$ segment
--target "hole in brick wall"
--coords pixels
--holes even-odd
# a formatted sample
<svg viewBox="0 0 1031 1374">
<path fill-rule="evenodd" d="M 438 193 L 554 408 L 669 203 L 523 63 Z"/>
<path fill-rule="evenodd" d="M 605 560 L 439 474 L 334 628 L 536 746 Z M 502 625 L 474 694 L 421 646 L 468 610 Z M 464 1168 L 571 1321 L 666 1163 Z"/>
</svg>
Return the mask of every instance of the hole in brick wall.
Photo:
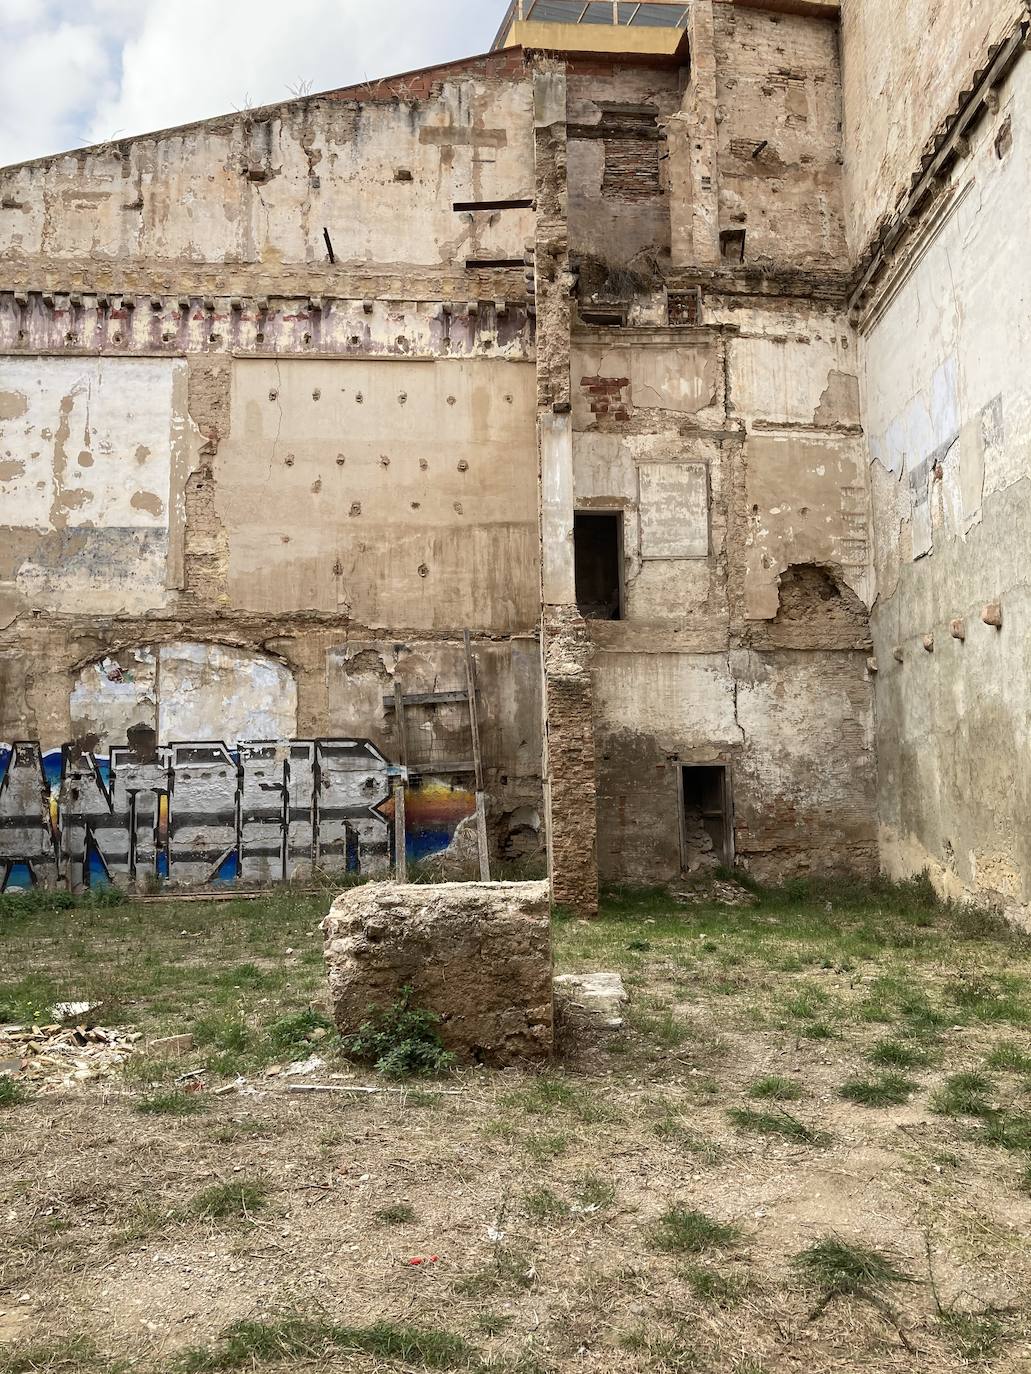
<svg viewBox="0 0 1031 1374">
<path fill-rule="evenodd" d="M 722 866 L 730 867 L 733 861 L 732 829 L 729 780 L 726 767 L 722 765 L 691 766 L 682 764 L 680 772 L 681 834 L 682 861 L 685 872 L 693 873 Z"/>
<path fill-rule="evenodd" d="M 605 620 L 621 620 L 623 612 L 622 557 L 623 540 L 622 535 L 623 521 L 621 512 L 576 511 L 574 515 L 574 554 L 576 599 L 579 610 L 585 618 Z"/>
</svg>

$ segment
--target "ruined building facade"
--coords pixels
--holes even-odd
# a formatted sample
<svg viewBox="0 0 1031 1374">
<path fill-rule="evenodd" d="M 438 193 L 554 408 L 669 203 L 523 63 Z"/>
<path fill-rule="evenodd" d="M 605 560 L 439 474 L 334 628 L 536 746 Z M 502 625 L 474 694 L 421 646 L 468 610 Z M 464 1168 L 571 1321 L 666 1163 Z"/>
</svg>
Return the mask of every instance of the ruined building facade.
<svg viewBox="0 0 1031 1374">
<path fill-rule="evenodd" d="M 0 171 L 0 742 L 0 881 L 255 883 L 477 853 L 476 794 L 481 793 L 492 871 L 548 857 L 557 901 L 590 914 L 601 880 L 661 882 L 723 862 L 772 880 L 811 873 L 930 870 L 942 887 L 1028 905 L 1026 671 L 1027 399 L 1020 366 L 1022 266 L 1007 257 L 1006 224 L 1025 188 L 1023 7 L 849 0 L 595 4 L 516 0 L 489 55 Z"/>
</svg>

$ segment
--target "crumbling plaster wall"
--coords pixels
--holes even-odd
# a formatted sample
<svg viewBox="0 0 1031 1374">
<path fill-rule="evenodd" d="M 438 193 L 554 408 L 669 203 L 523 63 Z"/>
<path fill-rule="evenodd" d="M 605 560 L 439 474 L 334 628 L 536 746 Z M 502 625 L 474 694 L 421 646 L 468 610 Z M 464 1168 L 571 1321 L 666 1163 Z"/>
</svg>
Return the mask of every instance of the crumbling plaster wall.
<svg viewBox="0 0 1031 1374">
<path fill-rule="evenodd" d="M 167 605 L 182 580 L 184 487 L 193 441 L 187 411 L 185 363 L 171 359 L 0 358 L 0 516 L 4 530 L 0 551 L 0 625 L 30 607 L 40 611 L 139 611 Z"/>
<path fill-rule="evenodd" d="M 809 872 L 870 871 L 876 861 L 871 681 L 868 673 L 869 507 L 859 419 L 856 346 L 840 309 L 797 300 L 766 300 L 714 292 L 706 296 L 707 324 L 693 328 L 586 331 L 576 335 L 573 359 L 575 504 L 579 509 L 620 510 L 624 531 L 625 620 L 587 622 L 594 649 L 600 864 L 604 878 L 639 880 L 676 877 L 681 864 L 677 793 L 679 764 L 725 764 L 731 774 L 736 854 L 751 871 L 771 880 Z"/>
<path fill-rule="evenodd" d="M 1026 823 L 1031 807 L 1027 748 L 1031 732 L 1029 598 L 1026 554 L 1031 536 L 1031 388 L 1027 379 L 1029 270 L 1023 255 L 1013 253 L 1013 225 L 1024 221 L 1031 191 L 1031 63 L 1023 57 L 1000 89 L 998 110 L 980 125 L 969 156 L 957 164 L 941 202 L 937 227 L 928 226 L 879 289 L 862 324 L 863 396 L 874 506 L 876 598 L 874 614 L 882 855 L 889 872 L 901 876 L 928 870 L 943 892 L 991 899 L 1025 918 L 1031 908 L 1031 850 Z M 998 605 L 1001 627 L 984 623 L 984 608 Z"/>
<path fill-rule="evenodd" d="M 719 220 L 721 230 L 745 229 L 745 261 L 773 266 L 810 267 L 818 265 L 841 267 L 844 254 L 844 211 L 841 180 L 841 88 L 837 46 L 837 26 L 833 21 L 753 10 L 721 3 L 713 4 L 716 66 Z"/>
<path fill-rule="evenodd" d="M 594 151 L 594 178 L 579 185 L 569 228 L 573 257 L 585 249 L 580 291 L 590 309 L 623 296 L 624 328 L 577 327 L 571 353 L 574 507 L 623 515 L 624 619 L 586 622 L 594 689 L 600 868 L 607 879 L 653 880 L 680 874 L 679 763 L 725 764 L 731 773 L 736 853 L 763 878 L 837 870 L 869 872 L 876 862 L 869 630 L 869 499 L 859 416 L 858 357 L 844 307 L 845 284 L 839 79 L 835 25 L 825 20 L 747 11 L 699 0 L 691 15 L 692 65 L 672 111 L 673 89 L 633 87 L 637 100 L 656 108 L 667 151 L 658 193 L 672 224 L 644 244 L 641 214 L 599 236 L 601 155 Z M 703 295 L 697 323 L 675 323 L 664 294 L 699 286 Z M 720 261 L 719 231 L 746 230 L 744 262 Z"/>
<path fill-rule="evenodd" d="M 522 55 L 504 55 L 449 74 L 343 92 L 0 172 L 0 486 L 33 540 L 60 544 L 50 581 L 18 582 L 24 539 L 0 540 L 5 614 L 0 615 L 0 740 L 38 739 L 47 751 L 73 740 L 103 752 L 137 724 L 156 730 L 159 743 L 201 735 L 234 747 L 243 739 L 373 738 L 399 763 L 398 738 L 381 699 L 397 677 L 405 693 L 465 689 L 464 628 L 473 630 L 493 836 L 500 848 L 518 831 L 522 856 L 541 827 L 537 521 L 532 326 L 528 318 L 522 256 L 534 221 L 529 209 L 455 211 L 455 201 L 530 198 L 534 181 L 529 92 Z M 412 708 L 413 763 L 472 765 L 466 706 Z M 123 578 L 116 560 L 90 556 L 88 581 L 64 554 L 118 536 L 135 552 Z M 452 812 L 473 784 L 465 773 L 441 780 Z M 373 674 L 342 668 L 353 641 Z M 502 259 L 502 265 L 467 270 L 467 259 Z"/>
<path fill-rule="evenodd" d="M 227 590 L 233 604 L 251 611 L 341 611 L 365 626 L 389 628 L 400 623 L 422 630 L 490 629 L 501 632 L 533 629 L 538 608 L 536 468 L 532 428 L 533 368 L 504 361 L 252 360 L 233 364 L 228 435 L 220 445 L 214 468 L 216 512 L 228 536 Z"/>
<path fill-rule="evenodd" d="M 164 265 L 174 287 L 184 262 L 271 269 L 328 261 L 323 229 L 328 229 L 339 268 L 394 264 L 427 268 L 464 263 L 468 257 L 520 258 L 533 225 L 531 212 L 455 214 L 452 202 L 529 197 L 532 189 L 530 96 L 527 83 L 456 76 L 438 82 L 430 98 L 421 98 L 403 85 L 366 89 L 355 98 L 313 97 L 27 164 L 0 172 L 0 260 L 9 265 L 41 258 L 55 275 L 63 264 L 112 264 L 118 275 L 143 264 Z"/>
<path fill-rule="evenodd" d="M 975 70 L 983 65 L 989 46 L 1000 38 L 1025 8 L 1020 0 L 895 0 L 841 0 L 841 28 L 845 133 L 844 192 L 848 209 L 848 244 L 853 259 L 862 258 L 879 223 L 892 211 L 917 169 L 926 145 L 958 103 L 959 93 L 970 88 Z"/>
</svg>

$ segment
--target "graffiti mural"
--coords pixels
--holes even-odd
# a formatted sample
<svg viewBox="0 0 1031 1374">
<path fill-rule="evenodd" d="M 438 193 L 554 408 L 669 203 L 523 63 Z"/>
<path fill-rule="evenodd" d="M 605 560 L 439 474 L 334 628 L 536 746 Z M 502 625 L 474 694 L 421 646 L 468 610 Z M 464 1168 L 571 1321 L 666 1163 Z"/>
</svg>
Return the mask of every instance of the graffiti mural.
<svg viewBox="0 0 1031 1374">
<path fill-rule="evenodd" d="M 342 739 L 241 742 L 235 748 L 219 741 L 157 745 L 152 730 L 141 726 L 105 756 L 73 743 L 45 753 L 37 740 L 0 744 L 0 890 L 67 883 L 74 890 L 103 883 L 144 886 L 163 881 L 182 886 L 201 886 L 218 882 L 272 883 L 324 873 L 384 874 L 393 863 L 393 785 L 405 776 L 367 740 Z M 422 859 L 447 847 L 459 823 L 475 811 L 474 794 L 446 778 L 405 779 L 406 851 L 410 859 Z"/>
</svg>

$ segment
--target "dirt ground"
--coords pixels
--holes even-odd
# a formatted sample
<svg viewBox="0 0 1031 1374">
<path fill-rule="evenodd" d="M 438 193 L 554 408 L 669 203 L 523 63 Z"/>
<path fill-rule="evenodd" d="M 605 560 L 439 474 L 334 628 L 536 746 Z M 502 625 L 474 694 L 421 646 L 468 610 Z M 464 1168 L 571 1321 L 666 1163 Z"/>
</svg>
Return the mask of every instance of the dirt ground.
<svg viewBox="0 0 1031 1374">
<path fill-rule="evenodd" d="M 561 1057 L 545 1075 L 473 1071 L 370 1096 L 289 1094 L 289 1083 L 391 1086 L 346 1062 L 309 1008 L 323 1008 L 320 920 L 328 900 L 287 894 L 256 902 L 37 909 L 0 897 L 0 1024 L 45 1020 L 54 1001 L 90 1001 L 96 1021 L 141 1035 L 125 1066 L 75 1083 L 47 1077 L 0 1095 L 0 1371 L 116 1371 L 493 1369 L 511 1374 L 676 1372 L 1028 1370 L 1031 1352 L 1031 943 L 981 915 L 940 909 L 922 888 L 857 887 L 803 885 L 759 895 L 753 905 L 724 905 L 733 887 L 698 893 L 610 892 L 599 922 L 556 925 L 557 971 L 619 970 L 631 994 L 621 1031 L 564 1033 Z M 154 1037 L 190 1032 L 196 1047 L 181 1061 L 146 1052 Z M 288 1080 L 285 1065 L 314 1053 L 326 1067 Z M 196 1069 L 198 1092 L 175 1080 Z"/>
</svg>

